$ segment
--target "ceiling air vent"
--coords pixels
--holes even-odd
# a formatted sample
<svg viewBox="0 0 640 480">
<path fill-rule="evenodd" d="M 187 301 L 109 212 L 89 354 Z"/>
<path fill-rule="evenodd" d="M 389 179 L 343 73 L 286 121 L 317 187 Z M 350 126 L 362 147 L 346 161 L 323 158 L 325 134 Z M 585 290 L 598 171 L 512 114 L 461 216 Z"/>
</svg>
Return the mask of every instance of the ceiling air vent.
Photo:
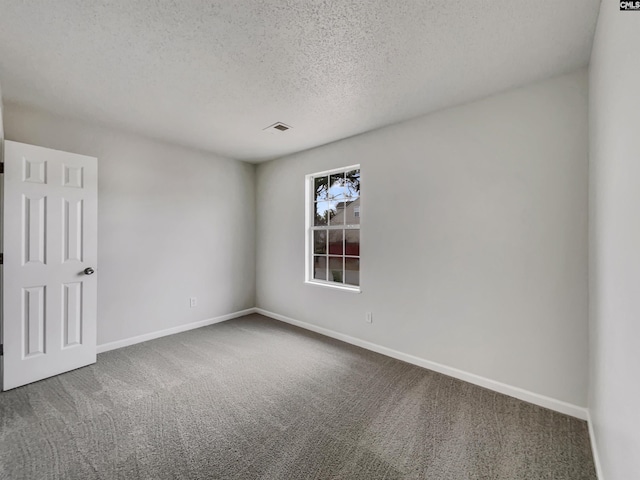
<svg viewBox="0 0 640 480">
<path fill-rule="evenodd" d="M 276 123 L 265 128 L 262 130 L 272 133 L 282 133 L 287 131 L 291 129 L 291 127 L 283 123 L 279 122 Z"/>
</svg>

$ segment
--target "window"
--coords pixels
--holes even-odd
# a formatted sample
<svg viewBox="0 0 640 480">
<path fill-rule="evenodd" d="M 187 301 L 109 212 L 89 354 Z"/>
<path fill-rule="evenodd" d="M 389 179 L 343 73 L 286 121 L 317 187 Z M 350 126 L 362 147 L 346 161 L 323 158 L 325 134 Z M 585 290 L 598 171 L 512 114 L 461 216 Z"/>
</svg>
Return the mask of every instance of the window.
<svg viewBox="0 0 640 480">
<path fill-rule="evenodd" d="M 360 166 L 356 165 L 335 170 L 313 174 L 306 177 L 307 206 L 306 235 L 306 282 L 355 291 L 360 291 Z"/>
</svg>

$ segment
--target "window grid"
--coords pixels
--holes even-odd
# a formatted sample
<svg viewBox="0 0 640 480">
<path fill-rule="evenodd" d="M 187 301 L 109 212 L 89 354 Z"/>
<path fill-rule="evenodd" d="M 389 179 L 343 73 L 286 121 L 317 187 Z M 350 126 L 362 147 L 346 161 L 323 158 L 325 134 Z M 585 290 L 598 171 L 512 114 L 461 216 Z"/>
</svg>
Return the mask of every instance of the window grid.
<svg viewBox="0 0 640 480">
<path fill-rule="evenodd" d="M 308 241 L 306 282 L 337 286 L 359 291 L 360 279 L 360 223 L 360 204 L 352 205 L 360 200 L 360 166 L 353 166 L 307 176 L 309 188 L 307 196 L 309 214 L 307 223 Z M 331 239 L 333 232 L 340 232 L 340 246 L 336 248 L 336 239 Z M 346 218 L 350 211 L 353 218 Z M 316 235 L 322 231 L 325 235 Z"/>
</svg>

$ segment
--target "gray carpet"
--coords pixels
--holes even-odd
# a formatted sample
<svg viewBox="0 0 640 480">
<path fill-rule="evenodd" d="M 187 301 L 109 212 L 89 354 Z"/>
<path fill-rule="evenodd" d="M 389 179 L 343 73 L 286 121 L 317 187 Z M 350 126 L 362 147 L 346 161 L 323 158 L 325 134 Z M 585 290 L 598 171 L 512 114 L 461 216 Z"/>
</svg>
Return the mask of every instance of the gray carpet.
<svg viewBox="0 0 640 480">
<path fill-rule="evenodd" d="M 595 479 L 586 423 L 472 385 L 256 315 L 242 318 L 102 354 L 95 365 L 0 394 L 0 479 L 314 479 L 556 479 Z"/>
</svg>

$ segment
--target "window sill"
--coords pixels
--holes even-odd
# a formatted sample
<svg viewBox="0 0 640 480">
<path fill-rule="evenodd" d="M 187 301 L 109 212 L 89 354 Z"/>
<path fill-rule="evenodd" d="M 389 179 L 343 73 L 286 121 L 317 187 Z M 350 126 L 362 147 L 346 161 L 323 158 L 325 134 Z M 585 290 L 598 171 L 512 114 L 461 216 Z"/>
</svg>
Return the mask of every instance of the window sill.
<svg viewBox="0 0 640 480">
<path fill-rule="evenodd" d="M 317 286 L 338 290 L 355 293 L 361 293 L 360 287 L 354 286 L 349 286 L 330 283 L 329 282 L 313 281 L 305 280 L 305 284 Z"/>
</svg>

